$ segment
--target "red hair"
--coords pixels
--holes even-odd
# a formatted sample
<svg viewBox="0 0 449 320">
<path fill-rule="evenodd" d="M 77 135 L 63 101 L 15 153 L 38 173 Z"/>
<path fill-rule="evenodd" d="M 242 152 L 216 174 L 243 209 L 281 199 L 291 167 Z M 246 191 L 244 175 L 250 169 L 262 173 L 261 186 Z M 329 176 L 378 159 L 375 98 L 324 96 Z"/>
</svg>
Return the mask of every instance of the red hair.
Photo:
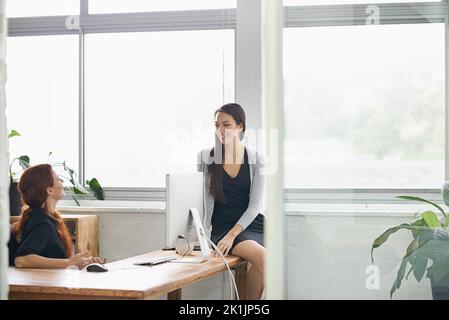
<svg viewBox="0 0 449 320">
<path fill-rule="evenodd" d="M 72 257 L 72 242 L 67 228 L 59 212 L 50 212 L 47 207 L 46 202 L 48 196 L 47 193 L 47 188 L 52 187 L 55 182 L 53 178 L 53 170 L 50 164 L 41 164 L 30 167 L 23 172 L 20 179 L 18 187 L 24 204 L 19 220 L 12 227 L 17 240 L 20 241 L 24 229 L 32 213 L 33 209 L 42 208 L 49 218 L 57 222 L 57 232 L 64 245 L 67 257 Z"/>
</svg>

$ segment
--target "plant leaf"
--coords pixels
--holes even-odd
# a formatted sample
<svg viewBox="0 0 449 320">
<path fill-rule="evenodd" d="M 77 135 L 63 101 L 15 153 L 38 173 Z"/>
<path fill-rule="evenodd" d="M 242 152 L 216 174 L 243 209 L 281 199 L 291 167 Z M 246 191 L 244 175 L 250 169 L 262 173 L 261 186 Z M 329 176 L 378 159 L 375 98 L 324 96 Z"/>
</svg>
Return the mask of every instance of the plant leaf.
<svg viewBox="0 0 449 320">
<path fill-rule="evenodd" d="M 406 277 L 407 279 L 412 270 L 417 281 L 421 281 L 427 269 L 427 272 L 427 277 L 431 277 L 438 281 L 448 274 L 449 274 L 449 236 L 445 230 L 441 228 L 437 229 L 427 229 L 418 236 L 408 247 L 406 256 L 412 267 Z M 427 267 L 429 259 L 433 261 L 433 265 L 428 268 Z"/>
<path fill-rule="evenodd" d="M 69 167 L 65 164 L 65 160 L 63 163 L 63 166 L 64 170 L 68 172 L 72 179 L 73 179 L 74 174 L 75 174 L 74 170 Z"/>
<path fill-rule="evenodd" d="M 449 216 L 445 216 L 447 217 L 444 219 L 443 227 L 446 228 L 449 226 Z"/>
<path fill-rule="evenodd" d="M 47 162 L 48 164 L 50 162 L 50 158 L 52 154 L 51 150 L 48 155 Z"/>
<path fill-rule="evenodd" d="M 24 155 L 23 155 L 18 158 L 20 166 L 21 166 L 23 170 L 25 170 L 30 167 L 30 158 L 28 156 Z"/>
<path fill-rule="evenodd" d="M 402 261 L 399 269 L 397 273 L 397 276 L 390 291 L 390 299 L 391 299 L 393 294 L 396 290 L 400 288 L 401 283 L 404 277 L 408 260 L 409 259 L 405 256 Z"/>
<path fill-rule="evenodd" d="M 15 130 L 11 130 L 11 131 L 8 136 L 8 138 L 9 138 L 17 136 L 21 136 L 21 134 L 17 131 Z"/>
<path fill-rule="evenodd" d="M 408 256 L 414 253 L 414 251 L 420 247 L 420 240 L 419 242 L 420 237 L 419 236 L 411 242 L 407 248 L 406 252 L 406 256 Z"/>
<path fill-rule="evenodd" d="M 89 192 L 76 180 L 70 180 L 73 185 L 74 185 L 73 190 L 75 194 L 86 194 Z"/>
<path fill-rule="evenodd" d="M 422 217 L 427 226 L 430 227 L 436 228 L 437 227 L 441 227 L 440 222 L 435 212 L 431 211 L 424 211 L 426 212 L 422 213 Z"/>
<path fill-rule="evenodd" d="M 404 195 L 396 196 L 396 198 L 402 199 L 405 200 L 409 200 L 413 201 L 424 202 L 430 204 L 434 206 L 441 212 L 442 212 L 443 216 L 446 217 L 446 213 L 444 211 L 440 206 L 435 203 L 425 199 L 419 197 L 413 196 Z"/>
<path fill-rule="evenodd" d="M 432 266 L 428 269 L 428 273 L 430 272 L 431 277 L 437 282 L 444 278 L 445 276 L 449 274 L 449 241 L 447 240 L 436 239 L 426 244 L 427 253 L 431 258 L 433 262 Z"/>
<path fill-rule="evenodd" d="M 428 242 L 432 240 L 439 239 L 443 239 L 444 237 L 444 233 L 441 229 L 431 229 L 427 227 L 423 228 L 421 228 L 420 233 L 417 238 L 412 241 L 409 245 L 406 252 L 406 256 L 410 256 L 414 253 L 416 255 L 415 251 L 419 249 L 425 245 Z"/>
<path fill-rule="evenodd" d="M 76 197 L 72 195 L 72 197 L 78 206 L 80 206 L 80 203 L 79 202 L 76 198 Z"/>
<path fill-rule="evenodd" d="M 88 179 L 86 182 L 90 187 L 92 191 L 93 191 L 96 198 L 96 199 L 103 200 L 104 200 L 104 193 L 102 188 L 100 184 L 96 178 L 93 178 L 89 181 Z"/>
<path fill-rule="evenodd" d="M 411 273 L 415 270 L 414 269 L 413 265 L 412 265 L 407 274 L 405 277 L 406 280 L 408 280 L 410 273 Z M 411 261 L 410 262 L 411 264 Z"/>
<path fill-rule="evenodd" d="M 428 262 L 428 257 L 424 254 L 420 253 L 418 249 L 417 254 L 413 262 L 413 271 L 415 278 L 418 282 L 422 279 L 426 270 Z"/>
<path fill-rule="evenodd" d="M 417 227 L 413 227 L 406 223 L 401 224 L 401 225 L 389 228 L 385 231 L 377 238 L 374 240 L 372 245 L 371 252 L 371 258 L 373 265 L 374 263 L 373 254 L 373 250 L 378 247 L 379 247 L 388 240 L 389 236 L 401 229 L 412 229 Z"/>
<path fill-rule="evenodd" d="M 422 218 L 421 218 L 414 221 L 413 221 L 411 225 L 417 227 L 417 229 L 412 230 L 412 234 L 415 239 L 419 236 L 424 228 L 426 228 L 426 224 Z M 421 228 L 421 229 L 419 228 L 420 226 Z"/>
</svg>

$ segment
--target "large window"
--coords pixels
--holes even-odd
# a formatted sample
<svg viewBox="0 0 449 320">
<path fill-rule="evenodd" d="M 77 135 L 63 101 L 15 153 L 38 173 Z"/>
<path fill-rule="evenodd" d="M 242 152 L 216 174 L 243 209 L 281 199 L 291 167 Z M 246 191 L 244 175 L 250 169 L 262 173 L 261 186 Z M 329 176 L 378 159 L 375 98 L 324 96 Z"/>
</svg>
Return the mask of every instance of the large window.
<svg viewBox="0 0 449 320">
<path fill-rule="evenodd" d="M 284 29 L 284 71 L 286 136 L 285 141 L 285 187 L 294 188 L 439 188 L 444 181 L 445 93 L 444 24 L 437 24 L 357 26 Z"/>
<path fill-rule="evenodd" d="M 235 38 L 236 18 L 234 10 L 210 11 L 200 13 L 195 10 L 236 8 L 237 0 L 167 0 L 161 1 L 69 0 L 9 1 L 8 12 L 9 17 L 27 17 L 79 14 L 81 3 L 88 6 L 90 18 L 81 22 L 81 38 L 55 18 L 10 19 L 7 60 L 9 77 L 7 83 L 9 126 L 24 136 L 11 141 L 11 155 L 30 154 L 33 163 L 46 161 L 48 152 L 52 151 L 54 160 L 66 160 L 84 177 L 97 177 L 105 187 L 164 187 L 164 173 L 195 170 L 196 151 L 213 143 L 213 111 L 222 104 L 235 99 L 234 85 L 245 83 L 245 79 L 235 79 Z M 447 11 L 446 5 L 420 4 L 425 10 L 415 13 L 399 3 L 417 3 L 415 0 L 373 0 L 368 3 L 382 3 L 388 18 L 380 25 L 351 25 L 353 21 L 342 20 L 343 4 L 366 4 L 366 0 L 283 0 L 286 6 L 329 5 L 336 10 L 326 10 L 326 16 L 312 16 L 304 21 L 304 12 L 286 7 L 284 36 L 285 188 L 307 188 L 432 189 L 440 187 L 445 177 L 445 40 L 443 16 L 426 9 L 439 8 Z M 146 19 L 133 12 L 154 12 L 154 19 Z M 168 14 L 163 11 L 178 11 L 180 14 Z M 108 13 L 122 13 L 114 17 Z"/>
<path fill-rule="evenodd" d="M 7 97 L 7 113 L 9 130 L 14 129 L 20 132 L 23 136 L 10 139 L 10 154 L 12 158 L 22 155 L 29 155 L 32 164 L 47 162 L 49 152 L 54 152 L 49 162 L 62 161 L 66 160 L 68 165 L 77 168 L 78 162 L 78 36 L 56 36 L 16 37 L 8 38 L 8 52 L 6 60 L 8 68 L 8 79 L 6 83 Z"/>
<path fill-rule="evenodd" d="M 6 7 L 7 9 L 7 17 L 19 17 L 42 16 L 67 15 L 75 15 L 79 14 L 80 10 L 80 0 L 13 0 L 8 2 Z"/>
<path fill-rule="evenodd" d="M 213 9 L 234 8 L 236 7 L 236 0 L 157 0 L 125 0 L 127 1 L 119 0 L 89 0 L 89 13 L 112 13 L 135 12 L 164 11 L 187 10 Z"/>
<path fill-rule="evenodd" d="M 165 172 L 196 171 L 196 154 L 202 147 L 213 145 L 213 111 L 224 103 L 234 100 L 234 30 L 215 30 L 210 31 L 153 32 L 147 33 L 97 34 L 86 35 L 86 92 L 86 175 L 99 177 L 105 186 L 138 187 L 161 187 L 165 185 Z"/>
</svg>

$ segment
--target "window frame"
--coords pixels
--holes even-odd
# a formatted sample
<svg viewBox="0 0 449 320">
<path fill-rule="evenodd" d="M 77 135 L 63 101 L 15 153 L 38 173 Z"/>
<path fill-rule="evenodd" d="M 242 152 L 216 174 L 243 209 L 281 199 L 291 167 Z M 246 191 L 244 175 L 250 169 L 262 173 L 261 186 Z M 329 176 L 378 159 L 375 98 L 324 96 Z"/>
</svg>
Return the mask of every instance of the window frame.
<svg viewBox="0 0 449 320">
<path fill-rule="evenodd" d="M 31 17 L 8 18 L 8 37 L 23 36 L 78 34 L 79 38 L 79 144 L 78 148 L 79 156 L 79 180 L 82 184 L 85 180 L 85 121 L 84 98 L 84 35 L 90 33 L 133 32 L 204 30 L 237 29 L 238 4 L 236 9 L 209 9 L 203 10 L 97 14 L 88 14 L 88 0 L 80 0 L 80 15 L 75 16 L 75 21 L 79 21 L 79 28 L 69 30 L 66 26 L 67 16 Z M 374 4 L 381 12 L 379 24 L 444 23 L 445 23 L 445 179 L 449 180 L 449 10 L 449 0 L 438 2 L 410 3 L 386 3 Z M 394 195 L 401 193 L 420 195 L 436 201 L 442 201 L 438 189 L 341 189 L 285 188 L 285 203 L 396 203 L 400 201 L 395 199 Z M 361 5 L 338 5 L 294 6 L 284 7 L 284 28 L 299 27 L 341 26 L 365 25 L 367 16 L 366 9 L 369 3 Z M 165 188 L 134 188 L 110 187 L 104 189 L 108 200 L 143 201 L 165 201 Z M 235 91 L 237 96 L 239 53 L 236 44 L 235 69 Z M 96 199 L 91 195 L 83 195 L 82 199 Z"/>
</svg>

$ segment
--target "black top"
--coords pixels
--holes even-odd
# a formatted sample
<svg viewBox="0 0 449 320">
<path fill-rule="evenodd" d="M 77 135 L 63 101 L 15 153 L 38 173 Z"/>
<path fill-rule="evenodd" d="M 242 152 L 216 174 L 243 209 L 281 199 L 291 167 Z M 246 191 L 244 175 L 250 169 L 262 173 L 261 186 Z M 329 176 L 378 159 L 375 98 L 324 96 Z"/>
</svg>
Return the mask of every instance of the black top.
<svg viewBox="0 0 449 320">
<path fill-rule="evenodd" d="M 15 236 L 12 229 L 12 226 L 10 226 L 10 237 L 8 243 L 9 261 L 9 266 L 14 266 L 15 264 L 14 262 L 18 248 L 18 244 L 16 240 Z"/>
<path fill-rule="evenodd" d="M 68 258 L 65 250 L 64 245 L 57 232 L 57 222 L 46 215 L 43 209 L 37 208 L 39 209 L 33 209 L 30 214 L 30 218 L 27 222 L 22 233 L 22 237 L 15 257 L 34 254 L 49 258 L 56 258 L 63 259 Z"/>
<path fill-rule="evenodd" d="M 244 162 L 241 166 L 237 176 L 233 178 L 223 169 L 223 188 L 226 202 L 223 204 L 215 200 L 211 223 L 212 225 L 212 232 L 215 233 L 224 229 L 228 229 L 236 224 L 248 207 L 249 203 L 250 185 L 251 185 L 247 151 L 245 147 Z"/>
</svg>

